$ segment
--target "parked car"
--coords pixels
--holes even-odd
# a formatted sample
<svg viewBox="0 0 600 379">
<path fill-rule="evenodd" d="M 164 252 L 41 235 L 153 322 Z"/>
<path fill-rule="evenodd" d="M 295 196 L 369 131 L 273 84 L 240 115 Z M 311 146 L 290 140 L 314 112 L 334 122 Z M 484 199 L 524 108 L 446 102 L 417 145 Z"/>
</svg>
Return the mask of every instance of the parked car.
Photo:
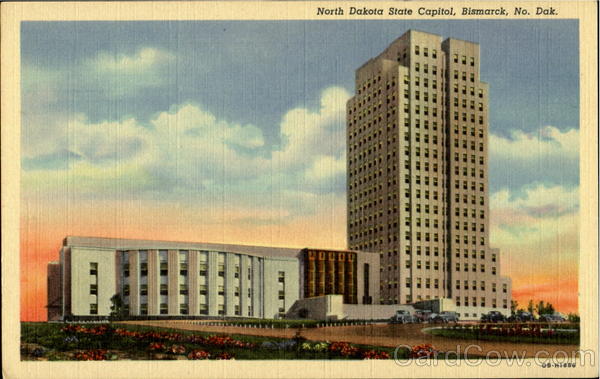
<svg viewBox="0 0 600 379">
<path fill-rule="evenodd" d="M 403 324 L 406 323 L 412 323 L 417 322 L 417 318 L 410 313 L 409 311 L 403 310 L 397 310 L 395 314 L 390 318 L 390 322 L 393 323 L 399 323 Z"/>
<path fill-rule="evenodd" d="M 508 319 L 509 322 L 525 322 L 536 321 L 535 317 L 530 312 L 522 311 L 517 311 L 515 314 L 511 315 Z"/>
<path fill-rule="evenodd" d="M 539 321 L 542 322 L 564 322 L 565 320 L 565 318 L 561 315 L 559 313 L 556 313 L 552 314 L 544 314 L 540 316 Z"/>
<path fill-rule="evenodd" d="M 501 312 L 497 311 L 491 311 L 481 316 L 481 322 L 502 322 L 506 321 L 506 318 Z"/>
<path fill-rule="evenodd" d="M 431 310 L 417 310 L 414 315 L 417 319 L 417 322 L 428 322 L 431 316 L 432 312 Z"/>
<path fill-rule="evenodd" d="M 434 323 L 438 315 L 439 314 L 435 313 L 431 312 L 433 313 L 429 313 L 425 321 L 426 322 L 430 323 Z"/>
<path fill-rule="evenodd" d="M 441 323 L 458 322 L 459 318 L 456 312 L 445 311 L 438 314 L 434 317 L 432 321 L 435 323 Z"/>
</svg>

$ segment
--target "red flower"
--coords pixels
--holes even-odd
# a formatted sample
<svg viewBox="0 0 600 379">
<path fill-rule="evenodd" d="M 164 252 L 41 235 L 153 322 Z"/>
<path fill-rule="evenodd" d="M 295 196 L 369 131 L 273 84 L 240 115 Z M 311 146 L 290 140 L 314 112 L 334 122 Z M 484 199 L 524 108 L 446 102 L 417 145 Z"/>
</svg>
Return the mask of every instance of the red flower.
<svg viewBox="0 0 600 379">
<path fill-rule="evenodd" d="M 192 351 L 188 354 L 188 359 L 195 360 L 204 359 L 208 359 L 210 358 L 210 354 L 207 352 L 206 351 L 197 349 Z"/>
</svg>

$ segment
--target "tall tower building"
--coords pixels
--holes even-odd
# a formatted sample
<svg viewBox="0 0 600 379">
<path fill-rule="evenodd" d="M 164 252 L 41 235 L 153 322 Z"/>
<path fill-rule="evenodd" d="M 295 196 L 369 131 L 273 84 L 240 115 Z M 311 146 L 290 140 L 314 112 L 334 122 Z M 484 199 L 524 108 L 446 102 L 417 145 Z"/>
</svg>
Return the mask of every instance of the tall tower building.
<svg viewBox="0 0 600 379">
<path fill-rule="evenodd" d="M 380 302 L 384 304 L 412 303 L 428 299 L 451 298 L 462 317 L 476 317 L 490 310 L 510 312 L 511 288 L 510 278 L 500 276 L 499 252 L 489 247 L 488 154 L 488 85 L 479 79 L 479 44 L 450 38 L 444 40 L 438 35 L 410 30 L 396 40 L 378 56 L 366 62 L 356 72 L 356 92 L 347 104 L 347 177 L 348 247 L 354 249 L 380 253 Z"/>
</svg>

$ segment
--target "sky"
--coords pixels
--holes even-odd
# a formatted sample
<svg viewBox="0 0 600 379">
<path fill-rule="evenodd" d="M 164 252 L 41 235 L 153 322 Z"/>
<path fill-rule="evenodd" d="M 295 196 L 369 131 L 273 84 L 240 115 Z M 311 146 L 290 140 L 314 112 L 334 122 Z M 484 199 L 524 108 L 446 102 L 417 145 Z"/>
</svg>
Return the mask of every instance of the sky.
<svg viewBox="0 0 600 379">
<path fill-rule="evenodd" d="M 67 235 L 77 235 L 251 244 L 272 246 L 346 248 L 345 173 L 345 103 L 354 91 L 354 71 L 410 28 L 480 43 L 482 79 L 490 84 L 490 236 L 492 246 L 501 249 L 501 273 L 513 277 L 513 297 L 524 307 L 529 299 L 550 301 L 563 312 L 577 311 L 577 285 L 579 246 L 579 83 L 578 23 L 570 20 L 476 21 L 219 21 L 119 22 L 22 22 L 21 30 L 22 123 L 21 128 L 21 320 L 44 320 L 46 316 L 46 263 L 57 259 L 61 241 Z"/>
</svg>

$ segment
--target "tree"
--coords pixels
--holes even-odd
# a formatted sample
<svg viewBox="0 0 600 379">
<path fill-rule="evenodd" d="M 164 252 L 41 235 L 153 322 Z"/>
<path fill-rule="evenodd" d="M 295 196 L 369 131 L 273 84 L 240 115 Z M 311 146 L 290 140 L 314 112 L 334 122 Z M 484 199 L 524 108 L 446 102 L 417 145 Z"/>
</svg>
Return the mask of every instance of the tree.
<svg viewBox="0 0 600 379">
<path fill-rule="evenodd" d="M 533 314 L 535 309 L 533 300 L 529 300 L 528 304 L 527 309 L 529 313 Z"/>
<path fill-rule="evenodd" d="M 111 300 L 111 305 L 110 310 L 111 308 L 110 318 L 113 320 L 121 320 L 127 317 L 127 311 L 124 302 L 119 294 L 116 294 L 111 297 L 110 302 Z"/>
<path fill-rule="evenodd" d="M 511 314 L 513 314 L 514 315 L 517 311 L 518 306 L 518 302 L 515 300 L 511 300 Z"/>
<path fill-rule="evenodd" d="M 556 311 L 555 310 L 552 304 L 548 302 L 549 303 L 546 303 L 542 300 L 538 302 L 538 303 L 535 307 L 536 312 L 540 315 L 548 314 L 552 314 Z"/>
</svg>

